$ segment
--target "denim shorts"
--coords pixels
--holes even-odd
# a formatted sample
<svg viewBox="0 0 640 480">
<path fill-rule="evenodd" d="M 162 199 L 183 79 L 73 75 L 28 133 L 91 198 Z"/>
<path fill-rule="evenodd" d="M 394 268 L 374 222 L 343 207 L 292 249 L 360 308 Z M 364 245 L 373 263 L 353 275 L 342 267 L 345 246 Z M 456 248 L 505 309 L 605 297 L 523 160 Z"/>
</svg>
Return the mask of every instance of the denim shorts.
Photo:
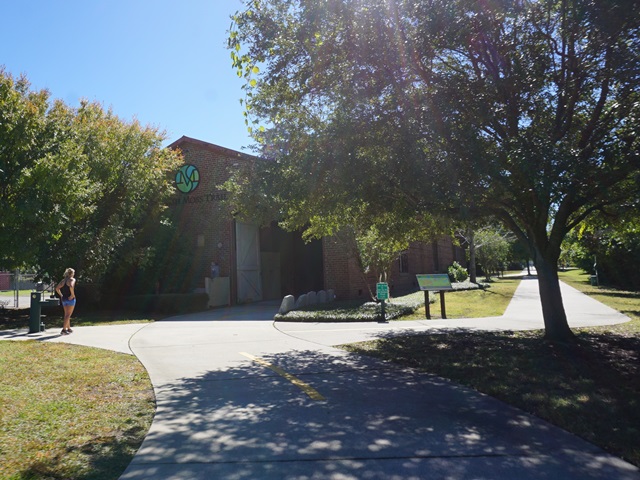
<svg viewBox="0 0 640 480">
<path fill-rule="evenodd" d="M 76 300 L 75 298 L 73 299 L 63 299 L 61 300 L 62 306 L 75 306 L 76 304 Z"/>
</svg>

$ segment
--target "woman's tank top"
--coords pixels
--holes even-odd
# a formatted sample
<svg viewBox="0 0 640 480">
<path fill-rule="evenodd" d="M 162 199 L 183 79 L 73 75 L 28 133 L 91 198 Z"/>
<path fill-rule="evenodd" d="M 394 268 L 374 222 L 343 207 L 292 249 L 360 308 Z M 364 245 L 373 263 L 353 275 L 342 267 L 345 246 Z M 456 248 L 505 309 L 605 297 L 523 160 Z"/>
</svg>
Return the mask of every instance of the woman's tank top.
<svg viewBox="0 0 640 480">
<path fill-rule="evenodd" d="M 67 280 L 61 289 L 61 291 L 63 298 L 69 298 L 71 294 L 71 289 L 70 287 L 67 283 L 68 280 Z"/>
</svg>

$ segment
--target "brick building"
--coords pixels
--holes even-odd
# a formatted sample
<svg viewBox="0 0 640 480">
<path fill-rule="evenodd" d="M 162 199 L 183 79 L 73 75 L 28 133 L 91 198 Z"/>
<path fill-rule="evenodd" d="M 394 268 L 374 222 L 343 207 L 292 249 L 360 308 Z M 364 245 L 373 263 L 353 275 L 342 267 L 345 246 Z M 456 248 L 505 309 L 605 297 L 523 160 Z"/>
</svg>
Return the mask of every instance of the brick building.
<svg viewBox="0 0 640 480">
<path fill-rule="evenodd" d="M 258 158 L 202 141 L 183 136 L 168 147 L 181 150 L 186 162 L 176 174 L 176 182 L 179 192 L 171 204 L 172 214 L 179 227 L 181 248 L 189 252 L 190 258 L 186 286 L 190 288 L 205 288 L 205 277 L 210 277 L 213 262 L 219 272 L 219 281 L 229 288 L 229 303 L 243 303 L 261 300 L 279 299 L 288 294 L 297 295 L 311 291 L 333 289 L 338 298 L 368 298 L 368 286 L 375 286 L 376 279 L 363 274 L 345 248 L 334 237 L 305 243 L 299 233 L 286 232 L 274 225 L 265 228 L 237 221 L 224 205 L 225 192 L 219 187 L 242 162 L 256 162 Z M 444 272 L 454 260 L 465 265 L 464 251 L 453 244 L 450 238 L 443 238 L 434 244 L 414 243 L 394 264 L 389 282 L 392 294 L 417 288 L 415 274 Z"/>
</svg>

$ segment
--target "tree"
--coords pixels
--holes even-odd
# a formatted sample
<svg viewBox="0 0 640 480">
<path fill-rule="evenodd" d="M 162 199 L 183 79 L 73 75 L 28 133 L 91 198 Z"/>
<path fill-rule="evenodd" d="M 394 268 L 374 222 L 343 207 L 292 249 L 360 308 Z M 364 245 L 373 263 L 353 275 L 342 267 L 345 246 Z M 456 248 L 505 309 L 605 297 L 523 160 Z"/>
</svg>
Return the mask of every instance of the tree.
<svg viewBox="0 0 640 480">
<path fill-rule="evenodd" d="M 12 258 L 19 266 L 23 256 L 31 257 L 34 245 L 33 237 L 41 232 L 34 225 L 40 212 L 34 208 L 39 198 L 27 194 L 23 186 L 26 182 L 36 183 L 42 179 L 42 186 L 35 194 L 41 197 L 45 189 L 55 187 L 62 177 L 62 172 L 49 172 L 52 174 L 41 175 L 37 168 L 33 168 L 37 157 L 46 157 L 43 139 L 46 130 L 45 115 L 48 108 L 48 95 L 46 91 L 30 92 L 28 81 L 23 77 L 15 80 L 0 68 L 0 167 L 2 171 L 0 190 L 0 207 L 3 213 L 0 217 L 0 264 L 11 268 Z M 48 231 L 50 227 L 42 224 L 56 221 L 46 216 L 41 225 L 43 230 Z M 21 222 L 26 222 L 24 231 L 17 231 Z M 24 216 L 18 212 L 19 207 Z"/>
<path fill-rule="evenodd" d="M 528 245 L 524 243 L 520 240 L 516 238 L 517 239 L 510 244 L 509 260 L 510 264 L 519 269 L 522 268 L 526 268 L 528 275 L 531 275 L 530 265 L 531 255 L 528 249 Z"/>
<path fill-rule="evenodd" d="M 469 265 L 469 275 L 471 283 L 476 283 L 476 261 L 479 261 L 483 268 L 486 277 L 489 278 L 490 274 L 498 272 L 502 270 L 504 265 L 508 262 L 513 238 L 498 225 L 494 223 L 487 223 L 483 224 L 471 222 L 464 222 L 464 226 L 456 229 L 456 236 L 464 241 L 468 247 Z"/>
<path fill-rule="evenodd" d="M 638 215 L 638 203 L 634 202 L 622 211 L 618 210 L 612 215 L 602 212 L 583 224 L 578 230 L 569 235 L 563 244 L 563 254 L 566 262 L 580 267 L 592 274 L 597 274 L 600 282 L 626 289 L 636 291 L 640 289 L 640 219 Z"/>
<path fill-rule="evenodd" d="M 364 226 L 358 223 L 364 218 L 357 215 L 353 220 L 352 226 L 347 230 L 352 233 L 355 246 L 354 257 L 358 259 L 362 272 L 372 272 L 378 282 L 387 282 L 391 266 L 410 245 L 414 241 L 421 241 L 426 242 L 435 240 L 437 236 L 442 234 L 444 226 L 436 223 L 433 218 L 419 220 L 415 218 L 399 219 L 393 214 L 381 213 L 373 218 L 368 218 Z M 372 285 L 368 284 L 372 298 L 376 298 L 372 289 Z"/>
<path fill-rule="evenodd" d="M 372 208 L 416 215 L 437 212 L 469 218 L 495 216 L 532 250 L 538 274 L 546 337 L 561 342 L 571 339 L 556 272 L 561 243 L 566 234 L 599 209 L 624 202 L 637 187 L 640 118 L 639 58 L 640 9 L 637 0 L 501 0 L 489 3 L 472 0 L 246 0 L 246 10 L 235 15 L 229 38 L 233 65 L 246 80 L 246 116 L 263 154 L 278 164 L 282 181 L 301 183 L 287 198 L 288 205 L 297 205 L 291 217 L 301 224 L 334 202 L 356 197 Z"/>
<path fill-rule="evenodd" d="M 477 245 L 475 237 L 476 231 L 483 222 L 475 222 L 467 220 L 460 222 L 460 226 L 455 229 L 455 235 L 458 239 L 462 240 L 468 249 L 469 273 L 470 283 L 477 283 L 476 255 Z"/>
<path fill-rule="evenodd" d="M 0 210 L 5 213 L 0 218 L 0 263 L 9 268 L 24 266 L 36 267 L 43 277 L 59 276 L 65 267 L 73 265 L 85 281 L 100 281 L 115 261 L 121 262 L 120 268 L 134 268 L 145 263 L 154 249 L 148 232 L 159 226 L 163 218 L 166 200 L 172 189 L 168 173 L 176 167 L 181 158 L 177 153 L 160 148 L 163 136 L 157 129 L 123 121 L 97 104 L 83 101 L 77 109 L 71 108 L 60 101 L 50 102 L 48 91 L 31 92 L 26 77 L 16 79 L 0 70 L 0 163 L 3 173 L 0 194 Z"/>
<path fill-rule="evenodd" d="M 375 211 L 357 195 L 350 191 L 341 192 L 341 201 L 317 191 L 317 197 L 308 193 L 314 180 L 305 185 L 305 178 L 293 179 L 284 175 L 278 162 L 268 160 L 242 164 L 222 187 L 229 192 L 228 202 L 236 218 L 267 226 L 275 219 L 279 221 L 280 226 L 290 231 L 303 230 L 303 239 L 321 238 L 326 235 L 336 237 L 358 264 L 362 279 L 369 289 L 370 297 L 375 298 L 367 273 L 371 273 L 379 281 L 386 281 L 391 265 L 414 240 L 428 242 L 446 233 L 448 229 L 447 223 L 433 216 L 402 215 L 388 210 Z M 293 203 L 288 200 L 294 196 L 300 199 L 300 203 Z"/>
<path fill-rule="evenodd" d="M 508 259 L 510 242 L 509 236 L 492 226 L 487 226 L 476 231 L 474 237 L 476 244 L 476 255 L 478 260 L 484 269 L 485 277 L 488 279 L 491 273 L 496 273 L 502 271 Z"/>
</svg>

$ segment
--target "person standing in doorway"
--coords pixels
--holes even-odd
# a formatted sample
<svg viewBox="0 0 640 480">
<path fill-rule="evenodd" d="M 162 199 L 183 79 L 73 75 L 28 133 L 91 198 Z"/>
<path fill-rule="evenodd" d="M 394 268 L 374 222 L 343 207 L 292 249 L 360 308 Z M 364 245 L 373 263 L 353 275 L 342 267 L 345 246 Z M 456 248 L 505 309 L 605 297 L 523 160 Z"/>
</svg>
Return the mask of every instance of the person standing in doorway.
<svg viewBox="0 0 640 480">
<path fill-rule="evenodd" d="M 214 261 L 212 262 L 211 263 L 211 278 L 214 278 L 219 277 L 220 273 L 220 268 L 218 264 Z"/>
<path fill-rule="evenodd" d="M 70 326 L 70 319 L 76 304 L 75 289 L 76 279 L 74 278 L 75 270 L 71 268 L 67 268 L 64 273 L 64 277 L 57 285 L 55 289 L 61 299 L 61 303 L 64 311 L 63 326 L 61 333 L 63 335 L 67 335 L 73 332 Z"/>
</svg>

